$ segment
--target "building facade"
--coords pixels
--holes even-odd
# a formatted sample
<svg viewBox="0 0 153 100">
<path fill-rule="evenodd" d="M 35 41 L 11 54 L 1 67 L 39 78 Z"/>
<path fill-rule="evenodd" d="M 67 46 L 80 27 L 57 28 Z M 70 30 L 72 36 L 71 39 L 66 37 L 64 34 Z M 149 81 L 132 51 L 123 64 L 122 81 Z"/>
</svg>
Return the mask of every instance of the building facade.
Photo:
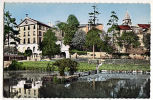
<svg viewBox="0 0 153 100">
<path fill-rule="evenodd" d="M 21 22 L 18 26 L 19 33 L 18 37 L 20 38 L 20 41 L 17 47 L 18 51 L 21 52 L 26 52 L 24 51 L 28 49 L 32 50 L 33 54 L 34 57 L 31 58 L 39 57 L 38 56 L 43 52 L 39 50 L 39 43 L 41 43 L 43 39 L 43 37 L 46 31 L 52 28 L 52 27 L 48 25 L 34 19 L 30 18 L 27 15 L 26 18 L 22 21 Z M 58 39 L 58 42 L 57 40 L 56 44 L 60 44 L 61 52 L 64 52 L 65 53 L 65 57 L 67 58 L 71 57 L 69 55 L 69 46 L 67 45 L 65 46 L 62 41 L 63 37 L 61 36 L 61 32 L 58 30 L 54 30 L 55 34 L 55 35 Z"/>
<path fill-rule="evenodd" d="M 18 48 L 18 51 L 23 52 L 25 52 L 25 50 L 30 49 L 31 49 L 34 54 L 40 54 L 41 52 L 38 47 L 38 44 L 42 41 L 44 33 L 49 29 L 51 28 L 51 27 L 47 25 L 35 20 L 28 17 L 27 17 L 18 25 L 18 29 L 20 34 L 18 36 L 20 39 L 20 41 L 17 48 Z"/>
</svg>

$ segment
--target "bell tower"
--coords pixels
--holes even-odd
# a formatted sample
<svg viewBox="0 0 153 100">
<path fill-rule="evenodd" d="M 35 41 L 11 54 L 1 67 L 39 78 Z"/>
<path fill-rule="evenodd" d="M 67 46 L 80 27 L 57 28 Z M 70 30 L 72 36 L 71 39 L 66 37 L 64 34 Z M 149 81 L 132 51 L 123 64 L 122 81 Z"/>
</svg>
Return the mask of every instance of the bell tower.
<svg viewBox="0 0 153 100">
<path fill-rule="evenodd" d="M 127 25 L 131 26 L 132 24 L 130 16 L 128 12 L 129 11 L 126 11 L 125 18 L 123 20 L 123 25 Z"/>
</svg>

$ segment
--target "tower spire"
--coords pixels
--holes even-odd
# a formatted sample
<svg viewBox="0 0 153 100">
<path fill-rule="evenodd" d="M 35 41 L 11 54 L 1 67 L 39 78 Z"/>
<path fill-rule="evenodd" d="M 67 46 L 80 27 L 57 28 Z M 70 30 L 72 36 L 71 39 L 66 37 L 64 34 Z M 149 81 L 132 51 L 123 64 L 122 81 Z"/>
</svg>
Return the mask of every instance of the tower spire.
<svg viewBox="0 0 153 100">
<path fill-rule="evenodd" d="M 125 16 L 123 20 L 123 25 L 132 25 L 131 19 L 127 9 L 126 10 Z"/>
</svg>

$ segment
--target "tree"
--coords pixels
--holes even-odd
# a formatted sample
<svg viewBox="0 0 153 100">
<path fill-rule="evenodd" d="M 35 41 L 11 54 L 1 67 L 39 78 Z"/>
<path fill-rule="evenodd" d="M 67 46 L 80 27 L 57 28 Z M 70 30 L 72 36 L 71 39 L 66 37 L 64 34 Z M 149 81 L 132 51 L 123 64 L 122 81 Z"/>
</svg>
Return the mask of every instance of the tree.
<svg viewBox="0 0 153 100">
<path fill-rule="evenodd" d="M 15 29 L 17 28 L 16 19 L 11 17 L 12 15 L 8 12 L 10 11 L 8 11 L 4 13 L 4 43 L 5 43 L 7 39 L 8 44 L 7 42 L 9 51 L 10 49 L 10 38 L 11 38 L 15 41 L 15 45 L 17 41 L 18 42 L 21 40 L 16 36 L 20 33 Z"/>
<path fill-rule="evenodd" d="M 118 18 L 115 12 L 113 11 L 110 13 L 113 14 L 109 17 L 111 17 L 107 24 L 108 25 L 112 26 L 110 28 L 109 26 L 107 33 L 112 33 L 113 37 L 112 40 L 113 38 L 112 42 L 113 40 L 113 44 L 114 42 L 114 35 L 116 35 L 115 32 L 115 30 L 118 30 L 118 25 L 117 27 L 118 23 L 117 23 L 119 19 Z"/>
<path fill-rule="evenodd" d="M 88 46 L 92 46 L 93 50 L 92 48 L 93 52 L 93 60 L 95 57 L 95 46 L 97 46 L 102 40 L 100 38 L 100 33 L 103 33 L 101 31 L 96 28 L 93 27 L 92 29 L 88 31 L 86 38 L 86 45 Z"/>
<path fill-rule="evenodd" d="M 95 25 L 96 24 L 96 20 L 98 20 L 97 17 L 97 15 L 101 14 L 96 10 L 96 6 L 92 6 L 94 11 L 89 13 L 89 16 L 90 18 L 88 23 L 92 25 Z"/>
<path fill-rule="evenodd" d="M 147 48 L 150 52 L 150 34 L 145 34 L 143 37 L 143 41 L 145 48 Z"/>
<path fill-rule="evenodd" d="M 69 15 L 67 20 L 67 24 L 70 25 L 68 26 L 74 30 L 70 30 L 76 32 L 78 28 L 79 24 L 79 22 L 77 18 L 75 18 L 77 17 L 73 15 Z"/>
<path fill-rule="evenodd" d="M 78 19 L 73 15 L 69 15 L 66 23 L 62 22 L 61 22 L 57 24 L 58 28 L 62 31 L 62 35 L 64 32 L 64 44 L 67 45 L 71 45 L 72 41 L 72 39 L 74 36 L 74 35 L 78 29 L 79 23 Z"/>
<path fill-rule="evenodd" d="M 65 30 L 64 43 L 66 45 L 71 45 L 72 39 L 73 38 L 76 31 L 78 30 L 79 22 L 75 16 L 73 15 L 69 15 L 68 19 L 67 20 L 67 25 L 65 26 Z"/>
<path fill-rule="evenodd" d="M 122 37 L 118 37 L 118 44 L 121 48 L 122 47 L 124 46 L 126 49 L 126 53 L 129 48 L 130 50 L 130 47 L 136 48 L 137 47 L 140 45 L 139 38 L 134 32 L 128 32 L 124 31 L 121 36 Z"/>
<path fill-rule="evenodd" d="M 110 36 L 109 38 L 106 34 L 104 37 L 104 40 L 100 42 L 99 41 L 100 46 L 99 44 L 101 51 L 106 52 L 110 54 L 113 53 L 113 48 L 110 43 Z"/>
<path fill-rule="evenodd" d="M 78 63 L 77 62 L 72 60 L 68 58 L 69 59 L 64 58 L 64 59 L 57 60 L 54 64 L 53 62 L 53 65 L 58 66 L 58 71 L 59 69 L 60 76 L 64 76 L 65 75 L 64 72 L 65 68 L 68 68 L 69 74 L 71 75 L 75 74 L 73 73 L 77 71 Z"/>
<path fill-rule="evenodd" d="M 79 30 L 74 34 L 74 38 L 72 40 L 72 44 L 73 48 L 79 50 L 83 50 L 83 47 L 85 44 L 86 33 L 84 31 L 80 30 Z"/>
<path fill-rule="evenodd" d="M 48 30 L 47 31 L 44 35 L 43 40 L 41 44 L 39 44 L 39 47 L 42 51 L 42 55 L 47 56 L 51 59 L 51 57 L 55 55 L 55 54 L 59 54 L 60 52 L 60 45 L 58 45 L 56 44 L 57 38 L 55 35 L 55 33 L 50 29 Z"/>
</svg>

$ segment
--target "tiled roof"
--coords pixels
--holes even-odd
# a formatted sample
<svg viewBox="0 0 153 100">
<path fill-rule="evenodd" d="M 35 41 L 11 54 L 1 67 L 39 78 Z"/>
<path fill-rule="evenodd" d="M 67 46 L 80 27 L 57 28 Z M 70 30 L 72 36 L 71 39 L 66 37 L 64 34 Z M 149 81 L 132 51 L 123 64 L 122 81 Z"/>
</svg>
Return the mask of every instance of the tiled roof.
<svg viewBox="0 0 153 100">
<path fill-rule="evenodd" d="M 138 26 L 144 29 L 149 29 L 150 28 L 150 24 L 138 24 Z"/>
<path fill-rule="evenodd" d="M 119 29 L 122 30 L 131 30 L 130 26 L 126 25 L 119 25 Z"/>
</svg>

